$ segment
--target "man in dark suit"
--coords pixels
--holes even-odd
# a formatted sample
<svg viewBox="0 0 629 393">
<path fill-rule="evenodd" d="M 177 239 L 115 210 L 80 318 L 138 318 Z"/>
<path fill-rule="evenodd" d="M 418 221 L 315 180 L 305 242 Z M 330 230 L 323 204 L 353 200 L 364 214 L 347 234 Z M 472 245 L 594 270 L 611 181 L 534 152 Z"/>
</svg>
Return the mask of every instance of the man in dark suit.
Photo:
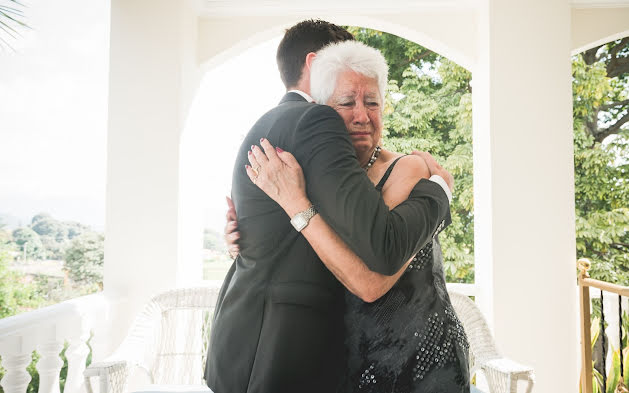
<svg viewBox="0 0 629 393">
<path fill-rule="evenodd" d="M 250 147 L 264 137 L 273 145 L 292 152 L 302 167 L 306 178 L 308 195 L 318 211 L 370 270 L 386 275 L 393 275 L 449 221 L 449 203 L 444 186 L 424 179 L 415 186 L 407 201 L 390 211 L 359 164 L 343 121 L 331 107 L 310 103 L 309 69 L 316 52 L 328 43 L 352 39 L 352 35 L 340 27 L 321 21 L 304 21 L 288 30 L 278 49 L 278 67 L 288 91 L 278 106 L 263 115 L 250 130 L 239 151 L 233 174 L 232 194 L 239 221 L 241 251 L 230 269 L 220 292 L 213 323 L 205 375 L 208 386 L 216 393 L 303 392 L 334 392 L 345 369 L 343 342 L 343 287 L 323 264 L 298 229 L 308 222 L 308 213 L 300 214 L 302 223 L 294 228 L 285 212 L 250 181 L 244 169 Z M 442 176 L 449 177 L 448 173 L 439 169 Z"/>
</svg>

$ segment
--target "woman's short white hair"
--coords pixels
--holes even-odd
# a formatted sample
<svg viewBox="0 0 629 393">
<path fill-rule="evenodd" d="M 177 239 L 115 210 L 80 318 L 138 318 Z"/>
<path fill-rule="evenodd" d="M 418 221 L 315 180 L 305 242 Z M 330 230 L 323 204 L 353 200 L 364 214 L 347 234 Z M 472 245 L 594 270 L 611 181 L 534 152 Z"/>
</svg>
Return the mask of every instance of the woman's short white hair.
<svg viewBox="0 0 629 393">
<path fill-rule="evenodd" d="M 311 95 L 316 102 L 322 104 L 327 103 L 334 91 L 339 74 L 345 71 L 350 70 L 370 78 L 375 78 L 377 82 L 382 101 L 384 101 L 388 75 L 388 66 L 384 57 L 380 51 L 357 41 L 343 41 L 326 46 L 318 52 L 311 66 L 310 82 L 311 86 Z"/>
</svg>

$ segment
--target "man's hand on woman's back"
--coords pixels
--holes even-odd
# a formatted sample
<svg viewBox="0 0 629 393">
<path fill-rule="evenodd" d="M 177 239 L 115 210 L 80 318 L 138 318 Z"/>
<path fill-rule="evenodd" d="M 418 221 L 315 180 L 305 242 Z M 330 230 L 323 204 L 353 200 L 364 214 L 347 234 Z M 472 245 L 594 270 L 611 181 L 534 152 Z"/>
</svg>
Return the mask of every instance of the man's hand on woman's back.
<svg viewBox="0 0 629 393">
<path fill-rule="evenodd" d="M 226 220 L 227 222 L 224 231 L 224 239 L 227 245 L 229 254 L 232 258 L 236 258 L 240 250 L 238 242 L 240 235 L 238 231 L 238 226 L 237 217 L 234 205 L 232 199 L 226 196 L 226 200 L 228 205 L 228 210 L 226 214 Z"/>
</svg>

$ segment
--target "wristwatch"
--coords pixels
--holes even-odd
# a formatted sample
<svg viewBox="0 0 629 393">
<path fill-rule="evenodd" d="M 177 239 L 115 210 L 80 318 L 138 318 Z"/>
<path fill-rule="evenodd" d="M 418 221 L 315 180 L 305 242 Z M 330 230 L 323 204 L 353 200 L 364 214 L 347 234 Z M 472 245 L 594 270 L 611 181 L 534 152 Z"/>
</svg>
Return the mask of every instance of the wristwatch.
<svg viewBox="0 0 629 393">
<path fill-rule="evenodd" d="M 300 233 L 308 224 L 310 219 L 318 213 L 313 204 L 309 208 L 296 214 L 290 221 L 294 228 Z"/>
</svg>

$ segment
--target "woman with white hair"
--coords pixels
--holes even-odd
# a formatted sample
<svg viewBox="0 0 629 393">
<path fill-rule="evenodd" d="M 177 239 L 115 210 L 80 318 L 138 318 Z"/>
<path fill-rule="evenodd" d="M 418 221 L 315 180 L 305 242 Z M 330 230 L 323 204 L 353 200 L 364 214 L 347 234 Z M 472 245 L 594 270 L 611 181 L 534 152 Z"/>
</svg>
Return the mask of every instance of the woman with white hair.
<svg viewBox="0 0 629 393">
<path fill-rule="evenodd" d="M 340 392 L 469 392 L 468 345 L 464 330 L 453 309 L 446 290 L 440 245 L 436 234 L 426 245 L 393 276 L 385 276 L 365 269 L 346 272 L 332 271 L 347 288 L 345 322 L 348 366 L 345 383 Z M 329 105 L 343 118 L 360 163 L 390 209 L 405 201 L 414 185 L 430 176 L 427 164 L 422 157 L 389 151 L 380 147 L 383 125 L 382 119 L 388 67 L 380 51 L 355 41 L 345 41 L 327 47 L 318 52 L 311 66 L 311 93 L 316 102 Z M 300 211 L 311 204 L 306 193 L 304 177 L 300 166 L 291 154 L 278 148 L 274 149 L 267 140 L 261 140 L 262 149 L 254 145 L 249 155 L 251 164 L 246 170 L 253 182 L 287 211 Z M 302 232 L 324 263 L 330 260 L 358 258 L 318 214 Z M 366 280 L 370 285 L 362 285 Z"/>
</svg>

